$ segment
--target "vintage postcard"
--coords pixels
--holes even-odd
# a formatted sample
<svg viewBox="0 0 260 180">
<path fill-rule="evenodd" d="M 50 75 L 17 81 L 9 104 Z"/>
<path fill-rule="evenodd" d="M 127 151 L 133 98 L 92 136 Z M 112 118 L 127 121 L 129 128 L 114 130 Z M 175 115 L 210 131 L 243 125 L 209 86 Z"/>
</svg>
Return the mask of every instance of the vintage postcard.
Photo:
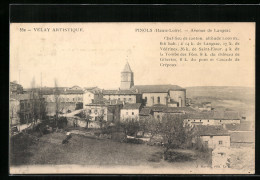
<svg viewBox="0 0 260 180">
<path fill-rule="evenodd" d="M 220 23 L 161 23 L 10 23 L 10 68 L 9 109 L 10 147 L 9 156 L 10 174 L 255 174 L 255 23 L 236 22 Z"/>
</svg>

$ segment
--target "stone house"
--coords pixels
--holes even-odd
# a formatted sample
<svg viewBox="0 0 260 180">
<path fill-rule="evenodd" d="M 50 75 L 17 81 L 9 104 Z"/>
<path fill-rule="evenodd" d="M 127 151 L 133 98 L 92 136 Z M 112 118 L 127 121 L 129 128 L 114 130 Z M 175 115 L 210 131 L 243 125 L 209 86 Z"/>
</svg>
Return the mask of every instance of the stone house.
<svg viewBox="0 0 260 180">
<path fill-rule="evenodd" d="M 121 121 L 130 120 L 139 120 L 139 115 L 141 108 L 141 103 L 130 104 L 128 103 L 126 104 L 124 104 L 121 110 L 120 115 L 120 119 Z"/>
</svg>

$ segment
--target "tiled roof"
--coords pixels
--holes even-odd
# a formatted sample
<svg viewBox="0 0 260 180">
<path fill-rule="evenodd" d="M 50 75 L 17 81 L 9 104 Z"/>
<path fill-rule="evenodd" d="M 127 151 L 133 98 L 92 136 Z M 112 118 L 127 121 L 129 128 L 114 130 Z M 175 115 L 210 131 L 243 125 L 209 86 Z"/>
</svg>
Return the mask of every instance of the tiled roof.
<svg viewBox="0 0 260 180">
<path fill-rule="evenodd" d="M 234 111 L 221 111 L 217 110 L 219 111 L 214 111 L 202 112 L 194 113 L 189 115 L 189 118 L 196 119 L 206 119 L 223 120 L 227 120 L 240 119 L 238 112 Z"/>
<path fill-rule="evenodd" d="M 70 89 L 75 89 L 76 87 L 77 91 L 79 89 L 83 89 L 77 85 L 73 85 L 75 86 L 68 88 L 68 89 L 72 90 Z"/>
<path fill-rule="evenodd" d="M 254 142 L 254 138 L 255 136 L 254 132 L 232 132 L 230 133 L 231 137 L 231 142 L 234 143 L 252 143 Z"/>
<path fill-rule="evenodd" d="M 104 106 L 113 105 L 123 104 L 123 102 L 119 100 L 115 99 L 111 100 L 109 100 L 102 98 L 104 99 L 99 100 L 95 100 L 97 101 L 86 105 L 87 106 L 95 106 L 104 105 L 102 106 L 106 105 Z"/>
<path fill-rule="evenodd" d="M 61 92 L 61 94 L 82 94 L 85 92 L 82 90 L 68 90 Z"/>
<path fill-rule="evenodd" d="M 104 90 L 101 92 L 105 95 L 125 95 L 140 94 L 136 92 L 137 91 L 131 90 Z"/>
<path fill-rule="evenodd" d="M 11 94 L 10 97 L 11 98 L 18 100 L 26 100 L 30 99 L 30 94 Z"/>
<path fill-rule="evenodd" d="M 230 135 L 227 130 L 226 130 L 221 126 L 209 126 L 197 125 L 196 127 L 195 125 L 195 130 L 197 130 L 198 134 L 198 135 L 203 136 L 228 136 Z"/>
<path fill-rule="evenodd" d="M 179 113 L 177 112 L 182 113 L 186 113 L 195 112 L 195 110 L 189 107 L 169 107 L 163 112 L 170 113 Z"/>
<path fill-rule="evenodd" d="M 38 89 L 41 94 L 44 95 L 50 95 L 54 94 L 55 91 L 58 90 L 59 94 L 83 94 L 84 92 L 83 90 L 77 89 L 79 90 L 67 89 L 63 87 L 53 88 L 55 87 L 43 87 L 45 88 Z M 26 90 L 29 91 L 31 91 L 31 89 Z"/>
<path fill-rule="evenodd" d="M 136 103 L 130 104 L 132 103 L 128 103 L 124 105 L 122 109 L 139 109 L 141 107 L 141 103 Z"/>
<path fill-rule="evenodd" d="M 140 115 L 147 116 L 151 114 L 151 108 L 150 108 L 144 107 L 146 108 L 142 108 L 139 114 Z"/>
<path fill-rule="evenodd" d="M 133 87 L 133 89 L 137 89 L 139 91 L 137 92 L 144 93 L 165 93 L 163 92 L 167 93 L 170 90 L 185 90 L 185 89 L 179 86 L 175 85 L 168 84 L 166 85 L 137 85 Z"/>
<path fill-rule="evenodd" d="M 195 110 L 190 107 L 165 107 L 161 106 L 161 107 L 159 106 L 155 107 L 157 106 L 153 106 L 152 109 L 152 111 L 156 111 L 168 113 L 178 113 L 176 112 L 185 113 L 196 112 Z"/>
<path fill-rule="evenodd" d="M 170 100 L 169 104 L 178 104 L 178 102 L 171 99 Z"/>
<path fill-rule="evenodd" d="M 100 88 L 96 87 L 87 87 L 89 88 L 84 88 L 84 92 L 90 92 L 94 94 L 98 94 L 101 93 L 102 90 Z"/>
</svg>

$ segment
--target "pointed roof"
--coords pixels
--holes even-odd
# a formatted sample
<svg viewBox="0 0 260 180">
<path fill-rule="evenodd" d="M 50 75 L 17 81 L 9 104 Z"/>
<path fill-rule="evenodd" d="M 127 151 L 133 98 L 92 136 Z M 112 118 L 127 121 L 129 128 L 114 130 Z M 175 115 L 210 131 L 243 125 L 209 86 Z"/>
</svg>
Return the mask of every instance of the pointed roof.
<svg viewBox="0 0 260 180">
<path fill-rule="evenodd" d="M 132 72 L 132 71 L 128 62 L 126 62 L 125 66 L 122 72 Z"/>
</svg>

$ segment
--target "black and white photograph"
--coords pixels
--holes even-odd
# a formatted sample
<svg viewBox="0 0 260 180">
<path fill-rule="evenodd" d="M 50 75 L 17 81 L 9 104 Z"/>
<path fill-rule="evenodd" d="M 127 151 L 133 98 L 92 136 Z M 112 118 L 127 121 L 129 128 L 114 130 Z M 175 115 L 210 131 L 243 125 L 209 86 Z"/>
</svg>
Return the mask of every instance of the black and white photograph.
<svg viewBox="0 0 260 180">
<path fill-rule="evenodd" d="M 85 23 L 10 23 L 9 118 L 9 164 L 10 174 L 255 174 L 255 22 L 205 22 L 201 23 L 175 22 L 135 22 Z"/>
</svg>

